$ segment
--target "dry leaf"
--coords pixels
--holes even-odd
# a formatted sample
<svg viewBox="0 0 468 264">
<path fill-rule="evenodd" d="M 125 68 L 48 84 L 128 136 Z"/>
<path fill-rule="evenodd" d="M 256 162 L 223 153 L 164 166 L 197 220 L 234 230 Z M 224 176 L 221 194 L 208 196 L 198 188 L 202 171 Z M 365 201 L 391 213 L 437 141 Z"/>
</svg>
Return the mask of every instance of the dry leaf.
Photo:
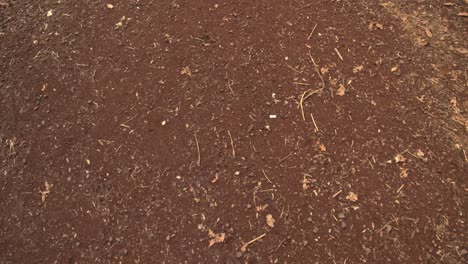
<svg viewBox="0 0 468 264">
<path fill-rule="evenodd" d="M 303 183 L 302 188 L 303 186 L 303 190 L 307 190 L 309 187 L 309 183 L 311 183 L 311 182 L 308 178 L 304 176 L 302 183 Z"/>
<path fill-rule="evenodd" d="M 123 22 L 126 18 L 124 15 L 115 25 L 115 29 L 118 29 L 123 27 Z"/>
<path fill-rule="evenodd" d="M 266 215 L 266 222 L 268 226 L 273 227 L 274 227 L 275 220 L 271 214 L 267 214 L 269 215 Z"/>
<path fill-rule="evenodd" d="M 420 157 L 424 157 L 425 154 L 424 153 L 422 150 L 418 149 L 416 153 L 417 156 Z"/>
<path fill-rule="evenodd" d="M 263 204 L 265 205 L 256 206 L 256 211 L 258 212 L 263 211 L 270 205 L 266 204 Z"/>
<path fill-rule="evenodd" d="M 468 50 L 465 48 L 456 48 L 455 50 L 459 53 L 463 55 L 466 55 L 468 52 Z"/>
<path fill-rule="evenodd" d="M 430 29 L 426 28 L 425 31 L 426 35 L 430 38 L 434 37 L 433 36 L 433 35 Z"/>
<path fill-rule="evenodd" d="M 114 6 L 111 4 L 106 4 L 106 7 L 109 9 L 113 9 Z"/>
<path fill-rule="evenodd" d="M 404 168 L 400 168 L 400 177 L 403 178 L 407 178 L 408 176 L 408 169 Z"/>
<path fill-rule="evenodd" d="M 329 69 L 326 67 L 322 67 L 320 70 L 322 75 L 323 75 L 329 72 Z"/>
<path fill-rule="evenodd" d="M 461 12 L 457 14 L 459 15 L 457 16 L 468 17 L 468 12 Z"/>
<path fill-rule="evenodd" d="M 400 154 L 396 154 L 398 155 L 395 155 L 394 159 L 396 163 L 400 163 L 405 161 L 407 159 Z"/>
<path fill-rule="evenodd" d="M 44 185 L 45 185 L 45 191 L 40 191 L 41 194 L 41 198 L 42 202 L 45 202 L 47 196 L 50 192 L 50 187 L 51 187 L 49 183 L 46 181 Z"/>
<path fill-rule="evenodd" d="M 337 95 L 342 96 L 345 94 L 346 89 L 344 85 L 342 84 L 340 84 L 338 89 L 336 93 Z"/>
<path fill-rule="evenodd" d="M 192 76 L 192 75 L 191 71 L 189 67 L 184 67 L 183 69 L 182 67 L 181 74 L 183 75 Z"/>
<path fill-rule="evenodd" d="M 381 23 L 376 23 L 376 27 L 381 30 L 383 30 L 384 27 L 383 26 Z"/>
<path fill-rule="evenodd" d="M 373 30 L 374 24 L 374 22 L 370 22 L 370 23 L 368 27 L 369 30 Z"/>
<path fill-rule="evenodd" d="M 398 71 L 398 67 L 396 66 L 391 68 L 391 72 L 395 72 Z"/>
<path fill-rule="evenodd" d="M 209 247 L 210 247 L 217 243 L 220 243 L 224 242 L 225 238 L 225 233 L 221 233 L 217 234 L 215 233 L 210 229 L 208 232 L 209 237 L 211 238 L 209 242 Z"/>
<path fill-rule="evenodd" d="M 362 69 L 363 71 L 363 66 L 361 65 L 359 66 L 357 66 L 353 68 L 353 73 L 356 73 L 361 71 Z"/>
<path fill-rule="evenodd" d="M 455 6 L 456 4 L 455 3 L 447 2 L 442 5 L 447 6 Z"/>
<path fill-rule="evenodd" d="M 346 195 L 346 199 L 352 202 L 356 202 L 358 199 L 358 195 L 353 192 L 349 192 L 347 196 Z"/>
<path fill-rule="evenodd" d="M 51 10 L 50 9 L 47 13 L 47 17 L 49 17 L 53 15 L 53 11 Z"/>
<path fill-rule="evenodd" d="M 327 151 L 325 150 L 327 150 L 325 145 L 319 141 L 317 141 L 317 145 L 319 146 L 320 151 L 325 152 Z"/>
</svg>

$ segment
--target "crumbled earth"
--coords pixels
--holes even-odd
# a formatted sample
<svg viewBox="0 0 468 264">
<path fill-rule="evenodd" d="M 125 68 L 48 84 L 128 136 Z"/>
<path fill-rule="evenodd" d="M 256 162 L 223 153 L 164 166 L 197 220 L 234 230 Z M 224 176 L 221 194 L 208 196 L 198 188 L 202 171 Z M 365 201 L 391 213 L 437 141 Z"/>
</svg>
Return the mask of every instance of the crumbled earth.
<svg viewBox="0 0 468 264">
<path fill-rule="evenodd" d="M 467 42 L 468 4 L 466 0 L 437 1 L 433 0 L 342 1 L 338 0 L 201 1 L 175 0 L 146 1 L 88 0 L 78 1 L 0 0 L 0 157 L 0 263 L 467 263 L 466 219 L 468 130 L 467 111 Z"/>
</svg>

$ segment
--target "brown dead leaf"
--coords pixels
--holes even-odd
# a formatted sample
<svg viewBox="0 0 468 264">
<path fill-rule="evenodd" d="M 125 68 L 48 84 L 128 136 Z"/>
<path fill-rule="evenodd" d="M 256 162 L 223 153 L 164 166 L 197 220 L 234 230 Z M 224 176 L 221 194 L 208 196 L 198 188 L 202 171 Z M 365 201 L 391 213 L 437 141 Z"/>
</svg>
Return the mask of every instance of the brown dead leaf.
<svg viewBox="0 0 468 264">
<path fill-rule="evenodd" d="M 225 233 L 221 233 L 217 234 L 215 233 L 210 229 L 208 232 L 209 237 L 211 238 L 209 242 L 209 247 L 210 247 L 217 243 L 220 243 L 224 242 L 225 238 Z"/>
<path fill-rule="evenodd" d="M 369 31 L 370 30 L 373 30 L 374 24 L 374 22 L 370 22 L 368 26 Z"/>
<path fill-rule="evenodd" d="M 428 28 L 426 28 L 425 31 L 426 35 L 430 38 L 434 37 L 433 36 L 432 31 Z"/>
<path fill-rule="evenodd" d="M 349 192 L 347 196 L 346 195 L 346 199 L 352 202 L 356 202 L 358 199 L 358 195 L 353 192 Z"/>
<path fill-rule="evenodd" d="M 125 21 L 126 17 L 124 16 L 122 16 L 120 20 L 115 25 L 115 29 L 123 28 L 123 22 Z"/>
<path fill-rule="evenodd" d="M 416 153 L 417 156 L 420 157 L 424 157 L 425 154 L 424 153 L 422 150 L 418 149 Z"/>
<path fill-rule="evenodd" d="M 192 76 L 192 75 L 191 71 L 189 67 L 183 67 L 180 73 L 183 75 Z"/>
<path fill-rule="evenodd" d="M 364 69 L 363 65 L 359 65 L 361 66 L 357 66 L 353 68 L 353 73 L 361 72 L 360 71 Z"/>
<path fill-rule="evenodd" d="M 391 68 L 391 72 L 395 72 L 398 71 L 398 66 L 393 67 Z"/>
<path fill-rule="evenodd" d="M 408 176 L 408 169 L 404 168 L 400 168 L 400 177 L 403 178 L 407 178 Z"/>
<path fill-rule="evenodd" d="M 256 206 L 256 211 L 259 212 L 263 211 L 270 205 L 267 204 L 262 205 Z"/>
<path fill-rule="evenodd" d="M 394 159 L 396 163 L 401 163 L 405 161 L 406 159 L 403 155 L 399 154 L 398 154 L 396 155 L 395 155 Z"/>
<path fill-rule="evenodd" d="M 377 23 L 375 24 L 376 28 L 377 28 L 381 30 L 385 29 L 384 28 L 382 24 L 381 23 Z"/>
<path fill-rule="evenodd" d="M 327 150 L 325 145 L 322 143 L 318 141 L 317 140 L 317 144 L 319 147 L 320 151 L 325 152 L 327 151 L 325 150 Z"/>
<path fill-rule="evenodd" d="M 324 75 L 329 72 L 329 69 L 326 67 L 322 67 L 320 70 L 321 74 Z"/>
<path fill-rule="evenodd" d="M 266 222 L 268 226 L 273 228 L 275 223 L 275 220 L 271 214 L 267 214 L 269 215 L 266 215 Z"/>
<path fill-rule="evenodd" d="M 457 16 L 468 17 L 468 12 L 461 12 L 457 14 L 459 15 Z"/>
<path fill-rule="evenodd" d="M 342 84 L 340 84 L 338 89 L 336 93 L 337 95 L 342 96 L 345 94 L 346 89 L 344 85 Z"/>
<path fill-rule="evenodd" d="M 51 186 L 50 185 L 46 180 L 44 184 L 45 186 L 45 191 L 40 191 L 41 194 L 41 198 L 42 202 L 45 202 L 47 195 L 51 193 L 50 192 Z"/>
<path fill-rule="evenodd" d="M 303 191 L 304 190 L 305 190 L 309 189 L 310 185 L 309 187 L 309 183 L 311 183 L 311 182 L 305 175 L 302 182 Z"/>
<path fill-rule="evenodd" d="M 468 53 L 468 49 L 464 48 L 456 48 L 455 50 L 459 53 L 463 55 L 466 55 Z"/>
</svg>

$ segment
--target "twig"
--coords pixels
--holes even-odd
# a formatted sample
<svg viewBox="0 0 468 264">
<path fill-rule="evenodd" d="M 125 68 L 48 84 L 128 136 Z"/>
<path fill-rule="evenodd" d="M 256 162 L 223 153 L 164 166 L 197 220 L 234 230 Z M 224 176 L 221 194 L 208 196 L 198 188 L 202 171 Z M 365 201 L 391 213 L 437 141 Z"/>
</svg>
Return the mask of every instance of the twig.
<svg viewBox="0 0 468 264">
<path fill-rule="evenodd" d="M 323 77 L 320 72 L 318 68 L 318 66 L 315 62 L 315 61 L 312 56 L 309 50 L 308 54 L 310 59 L 313 64 L 316 71 L 322 83 L 323 87 L 325 87 L 325 83 Z"/>
<path fill-rule="evenodd" d="M 312 36 L 318 24 L 316 24 L 309 35 L 307 39 L 307 41 L 308 39 L 309 41 Z"/>
<path fill-rule="evenodd" d="M 313 114 L 311 112 L 310 116 L 311 115 L 312 120 L 315 127 L 315 132 L 319 132 L 320 131 L 315 121 Z"/>
<path fill-rule="evenodd" d="M 379 233 L 392 223 L 399 220 L 400 219 L 398 216 L 397 218 L 393 218 L 395 219 L 389 221 L 385 224 L 384 225 L 383 227 L 376 231 L 376 233 Z"/>
<path fill-rule="evenodd" d="M 302 71 L 297 70 L 288 64 L 286 63 L 287 66 L 294 71 L 301 74 L 304 72 Z"/>
<path fill-rule="evenodd" d="M 283 244 L 287 239 L 288 238 L 286 238 L 282 240 L 279 244 L 274 250 L 270 251 L 270 254 L 276 252 Z"/>
<path fill-rule="evenodd" d="M 199 168 L 201 164 L 201 158 L 199 144 L 196 134 L 194 134 L 196 142 L 197 150 L 198 154 L 198 158 L 197 162 Z"/>
<path fill-rule="evenodd" d="M 343 60 L 343 58 L 337 48 L 334 48 L 334 49 L 341 60 L 342 62 Z"/>
<path fill-rule="evenodd" d="M 290 153 L 285 157 L 280 160 L 279 163 L 281 163 L 287 159 L 291 156 L 293 152 Z"/>
<path fill-rule="evenodd" d="M 400 192 L 404 187 L 405 185 L 404 184 L 402 185 L 401 186 L 396 192 L 396 193 L 400 193 Z"/>
<path fill-rule="evenodd" d="M 299 85 L 309 86 L 310 84 L 309 83 L 295 82 L 294 83 L 294 84 Z"/>
<path fill-rule="evenodd" d="M 342 194 L 342 190 L 339 191 L 332 196 L 334 198 L 340 194 L 341 192 Z"/>
<path fill-rule="evenodd" d="M 241 246 L 241 251 L 244 252 L 246 251 L 248 246 L 253 243 L 261 239 L 266 236 L 266 233 L 264 233 L 264 234 L 246 243 L 243 243 L 242 248 Z"/>
<path fill-rule="evenodd" d="M 231 133 L 230 132 L 229 130 L 228 132 L 230 139 L 232 150 L 232 154 L 234 158 L 236 157 L 234 144 Z"/>
</svg>

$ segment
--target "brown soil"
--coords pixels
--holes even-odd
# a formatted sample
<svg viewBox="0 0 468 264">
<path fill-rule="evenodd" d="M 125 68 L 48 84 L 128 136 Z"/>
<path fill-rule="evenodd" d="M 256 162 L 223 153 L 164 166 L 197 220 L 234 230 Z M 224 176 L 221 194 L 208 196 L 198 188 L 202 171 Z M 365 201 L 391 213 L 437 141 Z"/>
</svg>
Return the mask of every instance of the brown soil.
<svg viewBox="0 0 468 264">
<path fill-rule="evenodd" d="M 345 1 L 341 0 L 291 1 L 137 1 L 78 1 L 0 0 L 0 138 L 1 142 L 0 241 L 0 263 L 465 263 L 467 259 L 466 214 L 468 137 L 466 76 L 468 1 Z"/>
</svg>

